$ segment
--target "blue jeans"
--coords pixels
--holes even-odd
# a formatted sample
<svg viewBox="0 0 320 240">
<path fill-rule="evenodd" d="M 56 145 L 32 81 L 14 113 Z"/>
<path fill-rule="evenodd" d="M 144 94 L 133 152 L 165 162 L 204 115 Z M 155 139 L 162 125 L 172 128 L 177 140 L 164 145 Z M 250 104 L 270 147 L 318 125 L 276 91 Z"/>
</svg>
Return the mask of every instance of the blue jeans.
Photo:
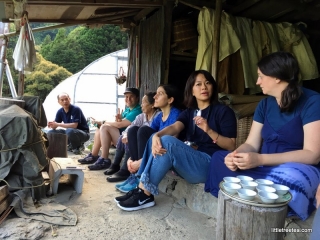
<svg viewBox="0 0 320 240">
<path fill-rule="evenodd" d="M 47 133 L 55 133 L 66 134 L 68 137 L 68 144 L 71 144 L 73 150 L 74 149 L 79 149 L 84 142 L 88 141 L 90 137 L 89 133 L 86 132 L 82 130 L 78 129 L 70 128 L 65 129 L 67 130 L 61 129 L 55 130 L 51 130 Z"/>
<path fill-rule="evenodd" d="M 320 235 L 320 207 L 315 211 L 317 211 L 316 213 L 313 221 L 312 232 L 310 236 L 310 240 L 315 240 L 319 239 Z"/>
<path fill-rule="evenodd" d="M 206 153 L 196 150 L 174 137 L 170 136 L 163 136 L 161 139 L 162 147 L 168 151 L 162 156 L 158 155 L 154 158 L 152 154 L 151 145 L 152 147 L 152 138 L 149 139 L 144 153 L 139 171 L 137 175 L 141 175 L 141 181 L 147 191 L 154 195 L 158 195 L 158 185 L 170 169 L 174 168 L 175 171 L 189 183 L 203 183 L 206 181 L 208 169 L 210 164 L 211 156 Z"/>
</svg>

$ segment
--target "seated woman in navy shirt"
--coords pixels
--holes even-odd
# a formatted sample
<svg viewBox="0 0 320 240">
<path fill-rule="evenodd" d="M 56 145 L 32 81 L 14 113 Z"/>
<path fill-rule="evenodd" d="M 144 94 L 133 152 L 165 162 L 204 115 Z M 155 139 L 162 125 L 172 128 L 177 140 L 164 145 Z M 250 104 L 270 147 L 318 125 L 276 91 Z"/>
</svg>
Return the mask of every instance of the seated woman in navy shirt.
<svg viewBox="0 0 320 240">
<path fill-rule="evenodd" d="M 316 190 L 320 180 L 319 168 L 320 152 L 320 94 L 299 86 L 299 69 L 297 61 L 292 54 L 284 52 L 275 52 L 261 59 L 258 64 L 258 78 L 257 83 L 262 89 L 263 93 L 270 96 L 261 101 L 255 110 L 252 126 L 247 141 L 232 152 L 218 151 L 212 157 L 209 175 L 204 189 L 217 197 L 219 189 L 219 184 L 225 176 L 248 175 L 255 179 L 262 178 L 271 180 L 275 183 L 288 186 L 293 197 L 289 204 L 290 209 L 289 216 L 296 215 L 305 220 L 315 208 L 314 203 Z"/>
</svg>

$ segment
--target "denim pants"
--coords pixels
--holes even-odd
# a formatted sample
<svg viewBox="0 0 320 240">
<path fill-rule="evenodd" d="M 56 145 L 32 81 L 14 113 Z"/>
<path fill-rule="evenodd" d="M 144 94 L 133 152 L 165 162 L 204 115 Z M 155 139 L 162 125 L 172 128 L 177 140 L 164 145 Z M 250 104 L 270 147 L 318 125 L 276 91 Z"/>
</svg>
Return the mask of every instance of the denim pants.
<svg viewBox="0 0 320 240">
<path fill-rule="evenodd" d="M 312 232 L 310 236 L 310 240 L 315 240 L 319 239 L 320 235 L 320 206 L 316 211 L 316 212 L 313 222 L 312 228 Z"/>
<path fill-rule="evenodd" d="M 174 168 L 175 171 L 189 183 L 203 183 L 206 181 L 208 169 L 210 164 L 211 156 L 206 153 L 196 150 L 174 137 L 170 136 L 163 136 L 161 139 L 162 147 L 168 151 L 162 156 L 158 155 L 154 158 L 152 154 L 151 145 L 152 147 L 152 138 L 149 139 L 144 153 L 139 171 L 137 175 L 141 175 L 141 181 L 147 191 L 154 195 L 158 195 L 158 185 L 170 169 Z"/>
<path fill-rule="evenodd" d="M 66 129 L 51 130 L 47 133 L 55 133 L 66 134 L 68 137 L 68 144 L 71 144 L 73 150 L 74 149 L 79 149 L 84 142 L 88 141 L 90 137 L 89 133 L 86 132 L 82 130 L 78 129 L 70 128 L 68 128 Z"/>
</svg>

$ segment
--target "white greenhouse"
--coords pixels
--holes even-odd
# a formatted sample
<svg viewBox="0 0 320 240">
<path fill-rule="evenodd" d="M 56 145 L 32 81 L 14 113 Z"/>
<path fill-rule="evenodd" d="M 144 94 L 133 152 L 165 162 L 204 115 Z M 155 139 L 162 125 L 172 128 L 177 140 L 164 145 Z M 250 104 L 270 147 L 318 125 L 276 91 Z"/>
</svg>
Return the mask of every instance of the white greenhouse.
<svg viewBox="0 0 320 240">
<path fill-rule="evenodd" d="M 68 93 L 71 98 L 71 103 L 81 108 L 86 118 L 91 117 L 100 120 L 114 121 L 114 117 L 118 108 L 124 109 L 125 105 L 123 92 L 125 91 L 126 83 L 118 86 L 115 77 L 118 77 L 120 68 L 122 67 L 125 74 L 127 73 L 128 59 L 128 49 L 124 49 L 109 54 L 96 60 L 90 64 L 81 71 L 66 79 L 53 89 L 46 98 L 43 105 L 48 122 L 54 120 L 56 112 L 61 107 L 58 103 L 56 96 L 62 92 Z"/>
</svg>

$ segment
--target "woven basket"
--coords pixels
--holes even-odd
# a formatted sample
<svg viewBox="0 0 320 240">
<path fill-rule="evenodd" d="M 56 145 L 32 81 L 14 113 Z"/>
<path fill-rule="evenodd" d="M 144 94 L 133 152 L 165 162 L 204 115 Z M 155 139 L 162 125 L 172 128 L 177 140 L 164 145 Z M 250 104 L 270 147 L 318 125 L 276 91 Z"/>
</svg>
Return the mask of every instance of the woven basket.
<svg viewBox="0 0 320 240">
<path fill-rule="evenodd" d="M 253 119 L 253 116 L 247 116 L 249 117 L 240 118 L 242 119 L 237 119 L 237 132 L 236 147 L 238 147 L 245 142 L 249 134 Z"/>
</svg>

